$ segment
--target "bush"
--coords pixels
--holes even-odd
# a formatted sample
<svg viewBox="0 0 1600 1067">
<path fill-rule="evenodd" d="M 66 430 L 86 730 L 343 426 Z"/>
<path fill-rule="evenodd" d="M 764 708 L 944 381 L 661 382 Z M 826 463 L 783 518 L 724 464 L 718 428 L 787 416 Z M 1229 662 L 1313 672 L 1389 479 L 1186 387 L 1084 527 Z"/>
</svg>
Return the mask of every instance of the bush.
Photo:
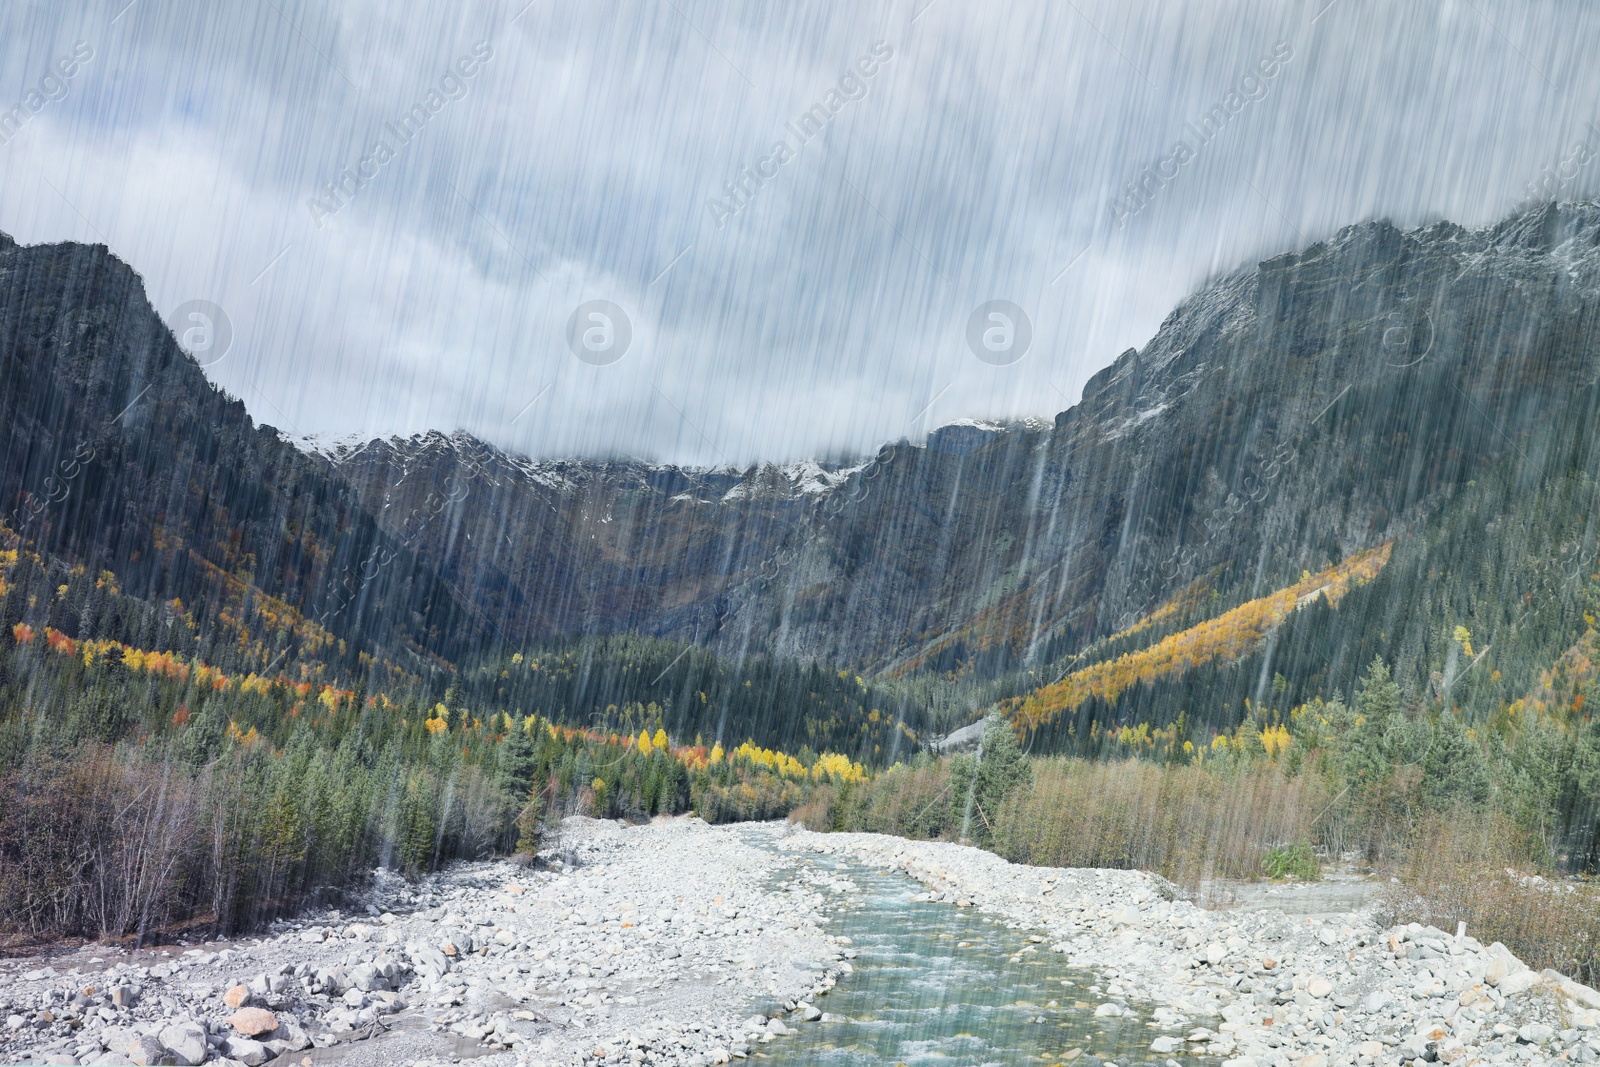
<svg viewBox="0 0 1600 1067">
<path fill-rule="evenodd" d="M 1499 940 L 1533 969 L 1553 968 L 1591 985 L 1600 979 L 1600 899 L 1591 883 L 1550 879 L 1540 873 L 1541 843 L 1507 817 L 1457 811 L 1425 817 L 1416 825 L 1406 862 L 1399 868 L 1398 880 L 1385 895 L 1384 905 L 1396 922 L 1419 922 L 1450 930 L 1463 921 L 1469 934 L 1485 944 Z"/>
<path fill-rule="evenodd" d="M 1274 880 L 1292 878 L 1307 881 L 1315 881 L 1321 878 L 1320 864 L 1308 841 L 1301 840 L 1292 844 L 1277 846 L 1268 851 L 1262 862 L 1262 869 L 1267 877 Z"/>
</svg>

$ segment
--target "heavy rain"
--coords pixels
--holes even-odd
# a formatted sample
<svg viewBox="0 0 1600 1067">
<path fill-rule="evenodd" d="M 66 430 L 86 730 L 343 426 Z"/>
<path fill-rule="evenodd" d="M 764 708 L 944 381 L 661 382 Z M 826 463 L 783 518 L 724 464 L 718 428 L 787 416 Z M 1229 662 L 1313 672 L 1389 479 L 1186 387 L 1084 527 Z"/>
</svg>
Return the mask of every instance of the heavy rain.
<svg viewBox="0 0 1600 1067">
<path fill-rule="evenodd" d="M 0 19 L 0 1064 L 711 1066 L 751 1060 L 806 1067 L 1522 1067 L 1600 1061 L 1600 729 L 1588 700 L 1600 658 L 1600 11 L 1576 2 L 1305 0 L 793 3 L 366 0 L 12 0 Z"/>
</svg>

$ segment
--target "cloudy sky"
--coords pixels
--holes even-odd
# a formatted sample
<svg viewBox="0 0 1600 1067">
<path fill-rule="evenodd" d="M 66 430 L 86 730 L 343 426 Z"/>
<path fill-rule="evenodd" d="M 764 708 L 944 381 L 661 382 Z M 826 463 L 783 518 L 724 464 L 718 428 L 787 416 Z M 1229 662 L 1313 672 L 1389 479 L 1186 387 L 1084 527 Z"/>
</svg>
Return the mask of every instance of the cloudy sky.
<svg viewBox="0 0 1600 1067">
<path fill-rule="evenodd" d="M 1 228 L 22 242 L 102 241 L 140 272 L 164 317 L 216 305 L 232 328 L 227 352 L 209 351 L 207 373 L 264 421 L 295 435 L 367 435 L 459 428 L 532 456 L 627 455 L 709 465 L 859 452 L 964 417 L 1051 415 L 1075 402 L 1088 375 L 1151 336 L 1175 303 L 1211 276 L 1370 218 L 1486 224 L 1513 210 L 1543 173 L 1558 196 L 1594 195 L 1600 168 L 1577 143 L 1600 148 L 1600 8 L 1522 0 L 1193 0 L 1015 0 L 803 0 L 740 4 L 716 0 L 229 0 L 13 0 L 0 10 Z M 1028 317 L 1007 336 L 1006 309 L 1005 300 Z"/>
</svg>

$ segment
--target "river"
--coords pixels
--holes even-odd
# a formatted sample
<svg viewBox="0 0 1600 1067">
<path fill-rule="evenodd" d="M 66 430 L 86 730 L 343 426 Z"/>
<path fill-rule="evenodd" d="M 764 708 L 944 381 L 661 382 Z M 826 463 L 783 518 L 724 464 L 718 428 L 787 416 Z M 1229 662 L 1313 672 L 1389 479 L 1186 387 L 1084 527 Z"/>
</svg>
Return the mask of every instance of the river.
<svg viewBox="0 0 1600 1067">
<path fill-rule="evenodd" d="M 835 894 L 828 932 L 851 939 L 856 969 L 815 1005 L 828 1013 L 823 1021 L 802 1026 L 799 1033 L 756 1048 L 769 1063 L 810 1067 L 872 1067 L 901 1064 L 911 1067 L 1011 1067 L 1070 1064 L 1081 1067 L 1112 1061 L 1120 1067 L 1168 1062 L 1148 1049 L 1157 1032 L 1147 1026 L 1148 1011 L 1122 999 L 1115 985 L 1071 968 L 1029 929 L 1015 928 L 973 909 L 919 900 L 922 888 L 908 878 L 821 855 L 815 862 L 839 879 L 854 883 L 858 891 Z M 1096 1017 L 1095 1006 L 1109 1001 L 1127 1004 L 1126 1017 Z M 1184 1064 L 1200 1065 L 1208 1058 L 1184 1055 Z"/>
</svg>

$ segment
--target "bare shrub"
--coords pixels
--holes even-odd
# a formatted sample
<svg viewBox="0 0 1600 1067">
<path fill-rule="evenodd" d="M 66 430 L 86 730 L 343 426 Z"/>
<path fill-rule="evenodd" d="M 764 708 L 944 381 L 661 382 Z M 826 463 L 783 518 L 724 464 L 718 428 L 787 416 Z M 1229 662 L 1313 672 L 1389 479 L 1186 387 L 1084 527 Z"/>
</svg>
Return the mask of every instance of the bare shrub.
<svg viewBox="0 0 1600 1067">
<path fill-rule="evenodd" d="M 1469 933 L 1483 943 L 1500 941 L 1532 968 L 1552 968 L 1591 984 L 1600 979 L 1600 899 L 1591 883 L 1549 878 L 1539 873 L 1539 851 L 1533 840 L 1507 817 L 1460 810 L 1426 816 L 1415 824 L 1405 857 L 1383 902 L 1396 922 L 1423 922 L 1449 931 L 1463 921 Z"/>
<path fill-rule="evenodd" d="M 0 780 L 0 893 L 12 923 L 34 933 L 74 933 L 103 937 L 142 932 L 167 922 L 186 875 L 198 856 L 194 780 L 188 773 L 103 746 L 93 746 L 67 760 L 39 754 Z"/>
<path fill-rule="evenodd" d="M 1134 761 L 1099 763 L 1076 759 L 1039 760 L 1032 788 L 1014 794 L 999 817 L 996 850 L 1014 861 L 1055 866 L 1136 868 L 1154 871 L 1190 888 L 1211 877 L 1259 878 L 1262 858 L 1273 847 L 1315 837 L 1313 823 L 1329 802 L 1322 784 L 1310 776 L 1286 777 L 1272 764 L 1259 764 L 1230 775 L 1194 766 L 1160 766 Z"/>
</svg>

